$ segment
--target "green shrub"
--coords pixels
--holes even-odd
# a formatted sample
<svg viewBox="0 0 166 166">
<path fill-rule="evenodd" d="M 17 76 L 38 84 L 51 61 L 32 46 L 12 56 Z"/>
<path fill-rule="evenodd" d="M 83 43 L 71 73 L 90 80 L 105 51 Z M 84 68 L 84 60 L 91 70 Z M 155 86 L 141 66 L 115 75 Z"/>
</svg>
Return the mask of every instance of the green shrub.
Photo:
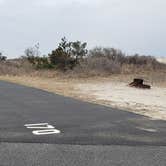
<svg viewBox="0 0 166 166">
<path fill-rule="evenodd" d="M 88 52 L 86 48 L 87 44 L 85 43 L 81 43 L 80 41 L 72 42 L 68 42 L 65 37 L 63 38 L 62 38 L 57 49 L 53 50 L 51 54 L 49 54 L 50 63 L 56 67 L 58 69 L 63 70 L 65 71 L 69 69 L 73 69 L 76 65 L 77 64 L 79 63 L 80 59 L 82 59 L 87 53 Z"/>
</svg>

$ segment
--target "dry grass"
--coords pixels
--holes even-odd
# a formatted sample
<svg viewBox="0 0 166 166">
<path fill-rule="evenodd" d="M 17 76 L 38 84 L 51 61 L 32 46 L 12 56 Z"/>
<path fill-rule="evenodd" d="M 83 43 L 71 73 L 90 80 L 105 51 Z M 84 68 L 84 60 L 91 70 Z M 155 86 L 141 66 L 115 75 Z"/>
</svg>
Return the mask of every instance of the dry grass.
<svg viewBox="0 0 166 166">
<path fill-rule="evenodd" d="M 41 89 L 51 92 L 52 92 L 63 95 L 67 96 L 71 96 L 71 91 L 72 93 L 73 88 L 69 82 L 68 80 L 63 79 L 63 80 L 52 78 L 48 78 L 41 76 L 43 77 L 35 76 L 11 76 L 7 75 L 5 76 L 0 76 L 0 80 L 4 80 L 7 81 L 24 85 Z"/>
</svg>

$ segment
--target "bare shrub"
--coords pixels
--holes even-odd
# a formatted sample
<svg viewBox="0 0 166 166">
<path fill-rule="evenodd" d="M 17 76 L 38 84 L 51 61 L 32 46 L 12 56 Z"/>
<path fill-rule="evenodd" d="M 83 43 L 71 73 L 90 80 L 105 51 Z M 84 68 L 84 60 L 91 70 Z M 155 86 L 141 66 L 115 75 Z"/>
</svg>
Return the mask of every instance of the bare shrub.
<svg viewBox="0 0 166 166">
<path fill-rule="evenodd" d="M 111 72 L 111 74 L 120 73 L 120 64 L 117 62 L 111 61 L 113 60 L 108 59 L 108 57 L 104 57 L 100 56 L 102 57 L 89 57 L 81 61 L 79 65 L 77 65 L 74 69 L 75 71 L 81 73 L 79 72 L 88 73 L 91 75 L 91 74 L 96 75 L 110 74 Z"/>
<path fill-rule="evenodd" d="M 126 61 L 125 65 L 126 64 L 132 65 L 131 64 L 136 66 L 137 67 L 141 66 L 145 66 L 150 69 L 154 70 L 162 67 L 162 64 L 157 61 L 154 57 L 150 56 L 141 56 L 137 54 L 136 55 L 130 56 L 126 56 Z"/>
<path fill-rule="evenodd" d="M 136 54 L 132 56 L 127 56 L 121 51 L 117 49 L 111 48 L 101 48 L 97 47 L 91 50 L 90 49 L 88 56 L 81 61 L 80 62 L 74 69 L 73 72 L 81 74 L 92 75 L 100 75 L 117 74 L 121 74 L 119 73 L 125 74 L 142 73 L 146 71 L 157 71 L 166 69 L 166 65 L 159 63 L 154 57 L 150 56 L 141 56 L 137 54 Z"/>
<path fill-rule="evenodd" d="M 116 63 L 118 62 L 120 64 L 124 63 L 125 59 L 125 55 L 124 52 L 123 54 L 121 50 L 112 48 L 107 48 L 97 47 L 89 51 L 89 56 L 93 57 L 91 58 L 96 57 L 107 57 L 108 59 L 109 60 L 114 61 Z"/>
</svg>

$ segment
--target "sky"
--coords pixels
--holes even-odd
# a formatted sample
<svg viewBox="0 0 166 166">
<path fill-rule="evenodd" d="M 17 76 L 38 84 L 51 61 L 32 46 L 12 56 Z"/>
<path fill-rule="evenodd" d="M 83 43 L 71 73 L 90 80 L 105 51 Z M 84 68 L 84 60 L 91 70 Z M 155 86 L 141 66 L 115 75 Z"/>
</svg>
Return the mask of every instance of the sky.
<svg viewBox="0 0 166 166">
<path fill-rule="evenodd" d="M 112 47 L 120 49 L 127 54 L 133 54 L 137 53 L 145 55 L 162 56 L 166 56 L 166 49 L 165 45 L 166 41 L 166 0 L 0 0 L 0 52 L 2 52 L 10 58 L 18 57 L 24 54 L 24 50 L 29 47 L 33 46 L 37 43 L 40 43 L 40 52 L 46 55 L 56 48 L 62 37 L 65 36 L 70 41 L 74 41 L 79 40 L 83 42 L 87 42 L 89 49 L 96 47 L 94 46 Z"/>
</svg>

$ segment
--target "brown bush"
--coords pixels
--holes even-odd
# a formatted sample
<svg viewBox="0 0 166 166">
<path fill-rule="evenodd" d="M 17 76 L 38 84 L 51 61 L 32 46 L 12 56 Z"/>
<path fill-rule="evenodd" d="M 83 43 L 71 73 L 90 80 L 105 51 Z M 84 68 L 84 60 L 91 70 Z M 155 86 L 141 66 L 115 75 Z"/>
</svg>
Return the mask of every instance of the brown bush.
<svg viewBox="0 0 166 166">
<path fill-rule="evenodd" d="M 154 57 L 148 56 L 139 56 L 138 54 L 131 56 L 126 56 L 124 53 L 117 49 L 111 48 L 95 48 L 91 50 L 90 49 L 88 56 L 82 58 L 79 62 L 74 68 L 66 70 L 65 72 L 63 71 L 58 71 L 55 69 L 51 70 L 47 69 L 40 70 L 40 69 L 36 70 L 36 68 L 28 62 L 26 58 L 22 58 L 13 60 L 9 60 L 2 62 L 0 62 L 0 75 L 27 75 L 49 77 L 53 77 L 57 76 L 57 74 L 66 76 L 67 77 L 73 76 L 80 77 L 102 76 L 106 76 L 114 74 L 133 74 L 144 75 L 144 73 L 154 73 L 158 73 L 160 79 L 161 74 L 159 73 L 163 73 L 164 78 L 166 75 L 165 70 L 166 72 L 166 64 L 159 63 Z M 155 74 L 154 80 L 156 77 L 157 79 L 157 74 Z"/>
<path fill-rule="evenodd" d="M 28 74 L 34 72 L 34 70 L 31 64 L 27 61 L 23 59 L 17 59 L 13 60 L 8 60 L 4 62 L 0 62 L 0 75 L 21 75 Z"/>
<path fill-rule="evenodd" d="M 96 48 L 94 49 L 89 51 L 89 55 L 76 66 L 72 72 L 80 75 L 83 74 L 88 76 L 91 75 L 99 75 L 118 74 L 127 74 L 140 73 L 146 71 L 158 71 L 166 69 L 166 65 L 164 64 L 159 63 L 154 57 L 150 56 L 139 56 L 138 54 L 131 56 L 127 56 L 119 50 L 112 48 Z"/>
<path fill-rule="evenodd" d="M 79 65 L 77 65 L 74 69 L 75 72 L 80 74 L 82 73 L 90 75 L 101 75 L 105 74 L 106 75 L 111 73 L 112 74 L 116 74 L 120 73 L 120 64 L 117 62 L 113 62 L 113 61 L 108 59 L 108 57 L 89 57 L 81 61 Z"/>
</svg>

